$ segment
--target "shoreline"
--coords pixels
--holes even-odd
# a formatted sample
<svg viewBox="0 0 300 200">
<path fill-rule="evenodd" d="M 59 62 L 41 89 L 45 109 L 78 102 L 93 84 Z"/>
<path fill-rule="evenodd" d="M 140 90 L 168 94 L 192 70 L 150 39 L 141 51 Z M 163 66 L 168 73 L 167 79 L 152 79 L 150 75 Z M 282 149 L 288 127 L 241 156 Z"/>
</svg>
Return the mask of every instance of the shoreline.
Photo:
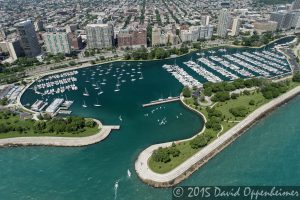
<svg viewBox="0 0 300 200">
<path fill-rule="evenodd" d="M 135 169 L 139 178 L 145 183 L 151 186 L 156 187 L 171 187 L 179 183 L 189 177 L 193 173 L 233 142 L 240 136 L 244 133 L 258 121 L 266 116 L 275 109 L 284 104 L 295 97 L 300 93 L 300 86 L 298 86 L 267 103 L 263 105 L 251 113 L 245 118 L 240 122 L 198 152 L 178 166 L 172 170 L 166 173 L 162 174 L 156 173 L 151 170 L 148 166 L 148 160 L 152 154 L 154 150 L 160 147 L 168 147 L 173 142 L 152 145 L 146 149 L 141 152 L 135 162 Z M 189 140 L 196 136 L 194 136 L 185 140 Z"/>
<path fill-rule="evenodd" d="M 103 126 L 101 122 L 99 120 L 93 119 L 98 125 L 98 129 L 101 129 L 96 134 L 88 136 L 80 137 L 59 137 L 51 136 L 21 137 L 17 137 L 0 139 L 0 147 L 22 146 L 46 146 L 67 147 L 78 147 L 85 146 L 97 143 L 107 138 L 112 130 L 116 129 L 116 126 Z"/>
<path fill-rule="evenodd" d="M 129 60 L 119 59 L 102 62 L 94 64 L 92 64 L 88 62 L 84 63 L 79 66 L 76 66 L 64 68 L 60 68 L 52 70 L 37 75 L 33 75 L 28 77 L 23 78 L 25 79 L 40 78 L 49 75 L 53 74 L 60 73 L 67 71 L 91 67 L 103 64 L 107 64 L 117 62 L 143 62 L 158 61 L 174 59 L 178 58 L 194 53 L 198 51 L 203 51 L 211 49 L 224 47 L 229 48 L 248 48 L 253 49 L 251 48 L 258 49 L 259 49 L 271 44 L 279 40 L 290 37 L 295 37 L 295 35 L 291 35 L 289 36 L 285 36 L 274 40 L 267 44 L 263 45 L 259 47 L 252 47 L 242 46 L 238 45 L 224 44 L 217 46 L 207 47 L 199 49 L 192 49 L 187 53 L 180 55 L 177 56 L 172 58 L 172 57 L 161 59 L 156 59 L 136 60 Z"/>
</svg>

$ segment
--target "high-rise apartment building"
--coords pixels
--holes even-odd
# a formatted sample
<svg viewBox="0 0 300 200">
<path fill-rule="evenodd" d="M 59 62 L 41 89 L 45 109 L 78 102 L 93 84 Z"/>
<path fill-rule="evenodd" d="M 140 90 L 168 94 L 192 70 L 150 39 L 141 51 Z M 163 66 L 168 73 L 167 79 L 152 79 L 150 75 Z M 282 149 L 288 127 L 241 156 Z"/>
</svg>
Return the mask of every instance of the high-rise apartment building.
<svg viewBox="0 0 300 200">
<path fill-rule="evenodd" d="M 230 25 L 230 15 L 227 9 L 222 9 L 220 12 L 218 19 L 218 25 L 217 32 L 218 36 L 222 37 L 226 37 L 227 36 L 227 32 Z"/>
<path fill-rule="evenodd" d="M 241 22 L 240 18 L 236 17 L 238 18 L 234 18 L 232 21 L 232 26 L 230 34 L 230 36 L 237 36 L 239 34 L 239 30 L 240 28 Z"/>
<path fill-rule="evenodd" d="M 43 34 L 43 39 L 45 43 L 46 51 L 52 54 L 59 54 L 57 53 L 70 54 L 71 52 L 71 44 L 70 39 L 67 33 L 65 32 L 48 32 Z"/>
<path fill-rule="evenodd" d="M 35 30 L 33 25 L 30 20 L 26 20 L 28 21 L 25 21 L 18 23 L 15 25 L 20 38 L 20 41 L 21 47 L 23 50 L 25 54 L 25 56 L 32 57 L 38 56 L 41 52 L 41 48 L 39 44 Z"/>
<path fill-rule="evenodd" d="M 120 30 L 120 32 L 118 34 L 118 47 L 121 48 L 127 48 L 125 47 L 134 48 L 147 47 L 147 33 L 146 28 L 142 27 L 129 27 L 131 28 Z"/>
<path fill-rule="evenodd" d="M 110 24 L 88 24 L 86 28 L 86 31 L 88 48 L 92 49 L 96 49 L 111 48 L 113 45 L 113 37 L 114 35 L 113 30 L 113 26 Z"/>
</svg>

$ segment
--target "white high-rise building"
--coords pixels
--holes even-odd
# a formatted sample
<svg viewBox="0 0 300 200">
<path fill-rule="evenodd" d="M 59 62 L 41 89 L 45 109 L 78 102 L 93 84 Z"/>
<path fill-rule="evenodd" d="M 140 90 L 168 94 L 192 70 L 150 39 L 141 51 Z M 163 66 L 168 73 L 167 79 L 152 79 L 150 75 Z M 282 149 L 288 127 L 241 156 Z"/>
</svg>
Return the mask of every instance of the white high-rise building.
<svg viewBox="0 0 300 200">
<path fill-rule="evenodd" d="M 229 14 L 227 9 L 222 9 L 220 12 L 218 20 L 218 25 L 217 32 L 218 36 L 222 37 L 226 37 L 227 35 L 227 31 L 229 30 L 227 30 L 230 24 L 230 14 Z"/>
<path fill-rule="evenodd" d="M 65 32 L 48 32 L 43 34 L 43 38 L 47 52 L 51 53 L 52 54 L 59 54 L 57 53 L 70 54 L 71 52 L 71 43 L 67 33 Z"/>
<path fill-rule="evenodd" d="M 210 22 L 210 16 L 208 16 L 210 15 L 206 16 L 205 21 L 205 25 L 208 26 Z"/>
<path fill-rule="evenodd" d="M 41 52 L 41 48 L 39 44 L 35 30 L 33 25 L 30 20 L 28 20 L 16 24 L 15 26 L 16 26 L 20 39 L 21 46 L 25 54 L 25 56 L 32 57 L 38 56 Z"/>
<path fill-rule="evenodd" d="M 211 25 L 204 26 L 202 25 L 200 26 L 192 26 L 187 30 L 181 30 L 181 36 L 182 42 L 190 41 L 195 42 L 202 39 L 211 39 L 213 31 L 213 26 Z"/>
<path fill-rule="evenodd" d="M 113 45 L 113 38 L 114 34 L 113 27 L 111 24 L 88 24 L 86 28 L 87 40 L 88 48 L 92 49 L 96 49 L 111 48 Z"/>
<path fill-rule="evenodd" d="M 230 34 L 230 36 L 237 36 L 239 34 L 239 30 L 241 22 L 241 20 L 237 17 L 238 18 L 234 18 L 232 21 L 232 26 Z"/>
</svg>

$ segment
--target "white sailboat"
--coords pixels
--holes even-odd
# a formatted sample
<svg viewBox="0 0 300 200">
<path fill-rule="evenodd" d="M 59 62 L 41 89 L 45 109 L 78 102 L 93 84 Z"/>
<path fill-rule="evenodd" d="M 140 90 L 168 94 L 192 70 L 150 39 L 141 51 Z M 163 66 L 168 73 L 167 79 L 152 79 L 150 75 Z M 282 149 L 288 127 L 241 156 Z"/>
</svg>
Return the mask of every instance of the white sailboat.
<svg viewBox="0 0 300 200">
<path fill-rule="evenodd" d="M 94 89 L 97 90 L 99 89 L 99 85 L 97 81 L 96 86 Z"/>
<path fill-rule="evenodd" d="M 98 95 L 102 94 L 103 92 L 102 88 L 99 86 L 100 92 L 99 90 Z"/>
<path fill-rule="evenodd" d="M 143 75 L 141 71 L 139 79 L 143 79 Z"/>
<path fill-rule="evenodd" d="M 98 101 L 98 97 L 96 100 L 96 103 L 93 105 L 96 107 L 100 107 L 101 106 Z"/>
<path fill-rule="evenodd" d="M 85 96 L 89 96 L 89 94 L 86 88 L 85 89 L 85 90 L 83 94 Z"/>
<path fill-rule="evenodd" d="M 117 92 L 120 91 L 119 87 L 120 86 L 116 85 L 116 89 L 113 91 Z"/>
<path fill-rule="evenodd" d="M 128 178 L 132 177 L 131 176 L 131 173 L 129 169 L 127 171 Z"/>
<path fill-rule="evenodd" d="M 115 85 L 120 86 L 121 85 L 119 79 L 117 79 L 117 84 Z"/>
<path fill-rule="evenodd" d="M 136 80 L 135 76 L 134 78 L 133 76 L 131 79 L 132 82 Z"/>
<path fill-rule="evenodd" d="M 87 106 L 84 100 L 83 103 L 82 107 L 86 108 Z"/>
<path fill-rule="evenodd" d="M 120 114 L 119 119 L 122 123 L 122 118 Z"/>
</svg>

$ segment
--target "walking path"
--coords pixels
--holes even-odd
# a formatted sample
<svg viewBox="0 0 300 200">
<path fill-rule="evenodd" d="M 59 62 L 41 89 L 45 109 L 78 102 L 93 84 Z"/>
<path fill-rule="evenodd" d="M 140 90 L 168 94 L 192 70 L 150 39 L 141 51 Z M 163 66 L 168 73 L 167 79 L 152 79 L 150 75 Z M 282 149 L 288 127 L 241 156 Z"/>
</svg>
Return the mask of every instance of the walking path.
<svg viewBox="0 0 300 200">
<path fill-rule="evenodd" d="M 97 134 L 89 136 L 83 137 L 54 137 L 48 136 L 26 137 L 18 137 L 12 138 L 0 139 L 0 147 L 11 146 L 56 146 L 73 147 L 84 146 L 97 143 L 107 138 L 111 131 L 115 129 L 119 129 L 121 127 L 117 126 L 103 126 L 102 123 L 98 120 L 93 119 L 98 123 L 99 129 L 101 129 Z"/>
<path fill-rule="evenodd" d="M 181 164 L 169 172 L 162 174 L 156 173 L 151 170 L 148 166 L 148 161 L 154 150 L 158 149 L 160 147 L 166 147 L 171 146 L 172 142 L 165 143 L 161 144 L 156 144 L 149 147 L 140 153 L 135 163 L 135 168 L 138 175 L 144 182 L 155 187 L 169 187 L 174 185 L 180 182 L 186 178 L 204 164 L 210 159 L 232 142 L 238 137 L 256 121 L 260 119 L 265 116 L 267 112 L 269 112 L 290 99 L 294 97 L 300 93 L 300 85 L 273 100 L 254 111 L 244 119 L 218 138 L 191 157 Z"/>
</svg>

